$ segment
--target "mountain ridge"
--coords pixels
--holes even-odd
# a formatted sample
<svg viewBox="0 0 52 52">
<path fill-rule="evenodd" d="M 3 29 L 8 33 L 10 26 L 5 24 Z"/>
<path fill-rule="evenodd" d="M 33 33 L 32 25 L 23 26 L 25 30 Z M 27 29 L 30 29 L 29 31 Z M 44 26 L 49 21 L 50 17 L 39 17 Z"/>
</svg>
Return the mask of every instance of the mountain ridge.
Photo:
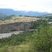
<svg viewBox="0 0 52 52">
<path fill-rule="evenodd" d="M 19 10 L 16 11 L 12 9 L 0 9 L 0 13 L 7 15 L 14 15 L 19 16 L 17 15 L 28 16 L 38 16 L 47 15 L 49 13 L 42 12 L 30 11 L 17 11 Z"/>
</svg>

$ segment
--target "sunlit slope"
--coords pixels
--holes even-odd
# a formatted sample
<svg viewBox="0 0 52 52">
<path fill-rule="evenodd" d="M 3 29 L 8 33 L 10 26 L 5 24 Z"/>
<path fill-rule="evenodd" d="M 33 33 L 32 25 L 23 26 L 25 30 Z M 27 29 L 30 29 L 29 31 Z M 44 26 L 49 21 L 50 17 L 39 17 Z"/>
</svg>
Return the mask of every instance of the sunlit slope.
<svg viewBox="0 0 52 52">
<path fill-rule="evenodd" d="M 39 18 L 33 17 L 13 17 L 13 18 L 6 20 L 0 20 L 0 25 L 5 24 L 13 23 L 18 22 L 30 22 L 39 20 Z"/>
</svg>

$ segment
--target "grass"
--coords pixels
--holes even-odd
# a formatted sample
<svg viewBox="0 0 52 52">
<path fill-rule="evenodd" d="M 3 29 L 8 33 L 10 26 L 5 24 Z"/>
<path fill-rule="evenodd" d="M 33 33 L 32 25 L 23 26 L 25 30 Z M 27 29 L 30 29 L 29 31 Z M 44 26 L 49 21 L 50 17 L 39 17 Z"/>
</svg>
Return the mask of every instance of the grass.
<svg viewBox="0 0 52 52">
<path fill-rule="evenodd" d="M 13 46 L 11 46 L 7 47 L 9 46 L 0 48 L 0 52 L 29 52 L 31 49 L 30 50 L 31 46 L 30 44 L 21 44 L 19 45 Z"/>
</svg>

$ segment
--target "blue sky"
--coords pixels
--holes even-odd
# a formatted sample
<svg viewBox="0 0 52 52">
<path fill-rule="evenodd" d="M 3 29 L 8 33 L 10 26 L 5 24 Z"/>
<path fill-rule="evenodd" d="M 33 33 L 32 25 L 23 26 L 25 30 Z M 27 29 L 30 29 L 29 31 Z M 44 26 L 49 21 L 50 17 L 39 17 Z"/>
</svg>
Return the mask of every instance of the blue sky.
<svg viewBox="0 0 52 52">
<path fill-rule="evenodd" d="M 10 8 L 15 10 L 19 10 L 32 11 L 45 12 L 47 12 L 52 13 L 52 0 L 0 0 L 0 8 L 7 8 L 11 9 Z"/>
</svg>

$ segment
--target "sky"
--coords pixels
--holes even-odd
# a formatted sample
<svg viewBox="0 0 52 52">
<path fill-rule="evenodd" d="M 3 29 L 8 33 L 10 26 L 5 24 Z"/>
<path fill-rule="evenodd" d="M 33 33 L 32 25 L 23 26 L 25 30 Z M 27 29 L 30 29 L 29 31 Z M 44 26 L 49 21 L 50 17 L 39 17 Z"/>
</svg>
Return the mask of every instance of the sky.
<svg viewBox="0 0 52 52">
<path fill-rule="evenodd" d="M 11 9 L 18 10 L 22 11 L 20 10 L 27 11 L 32 11 L 45 12 L 52 13 L 52 0 L 0 0 L 0 8 L 6 8 Z"/>
</svg>

